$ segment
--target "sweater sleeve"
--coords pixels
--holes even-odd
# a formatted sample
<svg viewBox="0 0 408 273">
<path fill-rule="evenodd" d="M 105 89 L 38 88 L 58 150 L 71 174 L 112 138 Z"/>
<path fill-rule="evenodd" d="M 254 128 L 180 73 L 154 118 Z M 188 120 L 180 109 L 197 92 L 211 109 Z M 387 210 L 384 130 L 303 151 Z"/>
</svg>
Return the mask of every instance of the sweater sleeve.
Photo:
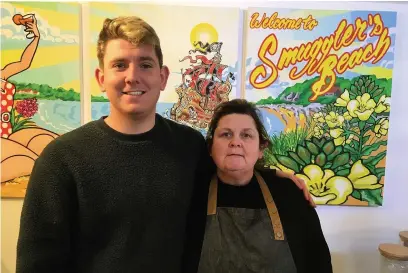
<svg viewBox="0 0 408 273">
<path fill-rule="evenodd" d="M 35 162 L 29 181 L 20 219 L 20 227 L 17 248 L 17 252 L 16 273 L 52 273 L 71 272 L 70 268 L 71 252 L 71 228 L 73 225 L 73 216 L 76 206 L 74 184 L 66 168 L 61 162 L 55 152 L 55 142 L 47 146 L 39 158 Z"/>
<path fill-rule="evenodd" d="M 195 175 L 194 188 L 190 205 L 190 207 L 187 219 L 186 234 L 184 246 L 184 252 L 182 262 L 182 273 L 196 273 L 198 270 L 205 230 L 207 211 L 207 205 L 209 185 L 211 175 L 213 170 L 212 167 L 212 162 L 207 150 L 207 149 L 204 139 L 202 138 L 199 163 Z"/>
<path fill-rule="evenodd" d="M 307 226 L 305 237 L 306 235 L 307 245 L 311 247 L 306 252 L 306 256 L 307 268 L 306 272 L 325 273 L 331 273 L 333 272 L 331 260 L 331 254 L 323 233 L 318 215 L 315 209 L 311 206 L 305 201 L 307 203 L 305 206 L 304 222 Z"/>
</svg>

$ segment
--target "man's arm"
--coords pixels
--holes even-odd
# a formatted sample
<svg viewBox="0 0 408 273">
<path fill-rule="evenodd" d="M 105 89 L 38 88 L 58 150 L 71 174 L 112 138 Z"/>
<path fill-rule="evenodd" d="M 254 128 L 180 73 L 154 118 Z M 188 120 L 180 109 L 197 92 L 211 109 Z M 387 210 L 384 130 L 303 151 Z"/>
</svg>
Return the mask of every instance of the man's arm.
<svg viewBox="0 0 408 273">
<path fill-rule="evenodd" d="M 307 264 L 306 272 L 323 273 L 332 273 L 333 271 L 330 251 L 322 230 L 319 218 L 315 208 L 313 208 L 310 206 L 306 205 L 303 217 L 305 217 L 303 221 L 306 226 L 305 230 L 306 242 L 307 246 L 309 247 L 306 252 L 306 256 L 305 260 Z M 316 256 L 318 258 L 316 261 Z"/>
<path fill-rule="evenodd" d="M 214 171 L 212 161 L 208 153 L 204 139 L 202 139 L 200 151 L 200 162 L 197 168 L 195 176 L 194 186 L 189 213 L 187 218 L 186 233 L 184 248 L 184 253 L 182 263 L 182 273 L 197 273 L 201 254 L 202 245 L 204 237 L 206 223 L 208 195 L 209 185 L 211 176 Z"/>
<path fill-rule="evenodd" d="M 300 178 L 295 175 L 295 174 L 287 172 L 284 172 L 280 170 L 274 170 L 276 171 L 276 175 L 281 178 L 287 178 L 291 180 L 297 185 L 297 187 L 303 191 L 304 198 L 309 202 L 311 206 L 316 207 L 316 205 L 311 195 L 305 182 Z"/>
<path fill-rule="evenodd" d="M 72 262 L 71 258 L 71 229 L 75 218 L 74 214 L 76 210 L 77 203 L 74 184 L 65 166 L 59 162 L 59 158 L 55 153 L 55 141 L 45 148 L 42 154 L 35 162 L 29 181 L 21 215 L 19 236 L 17 246 L 17 256 L 16 273 L 51 273 L 71 272 L 70 267 Z"/>
</svg>

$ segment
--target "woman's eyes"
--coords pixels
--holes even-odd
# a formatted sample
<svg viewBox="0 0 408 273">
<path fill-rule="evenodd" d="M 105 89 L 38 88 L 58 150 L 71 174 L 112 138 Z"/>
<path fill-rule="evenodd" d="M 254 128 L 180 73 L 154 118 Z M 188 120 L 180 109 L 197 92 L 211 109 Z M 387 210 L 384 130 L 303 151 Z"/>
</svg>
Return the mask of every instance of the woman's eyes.
<svg viewBox="0 0 408 273">
<path fill-rule="evenodd" d="M 252 135 L 248 133 L 243 133 L 242 132 L 241 137 L 246 139 L 248 138 L 252 138 Z M 233 135 L 229 132 L 223 132 L 225 133 L 221 133 L 221 137 L 230 137 Z"/>
</svg>

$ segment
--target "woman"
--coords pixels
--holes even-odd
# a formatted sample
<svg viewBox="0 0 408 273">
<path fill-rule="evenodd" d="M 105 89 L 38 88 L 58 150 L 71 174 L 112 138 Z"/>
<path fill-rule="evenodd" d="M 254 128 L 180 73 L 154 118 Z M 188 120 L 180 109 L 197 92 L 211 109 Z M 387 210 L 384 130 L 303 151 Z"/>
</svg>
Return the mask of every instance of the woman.
<svg viewBox="0 0 408 273">
<path fill-rule="evenodd" d="M 1 177 L 1 181 L 2 185 L 1 189 L 3 197 L 23 197 L 25 194 L 25 189 L 28 182 L 28 178 L 23 179 L 24 182 L 18 184 L 14 179 L 30 175 L 34 163 L 45 146 L 51 141 L 59 135 L 45 129 L 37 127 L 24 128 L 19 130 L 13 126 L 12 118 L 13 118 L 12 112 L 16 113 L 15 102 L 16 86 L 8 79 L 13 76 L 17 75 L 29 69 L 36 54 L 40 38 L 40 32 L 37 25 L 37 20 L 34 14 L 28 14 L 24 16 L 17 14 L 12 17 L 16 25 L 22 25 L 27 33 L 26 38 L 31 40 L 22 53 L 20 59 L 7 64 L 1 70 L 1 95 L 2 99 L 1 104 L 1 146 L 2 150 L 1 157 L 2 172 Z M 20 120 L 18 117 L 14 119 Z M 7 184 L 4 182 L 12 182 Z"/>
<path fill-rule="evenodd" d="M 12 133 L 12 124 L 10 120 L 12 111 L 14 107 L 14 97 L 16 90 L 14 84 L 8 81 L 10 77 L 18 74 L 26 70 L 30 67 L 36 52 L 38 45 L 40 37 L 40 33 L 37 26 L 37 22 L 34 14 L 29 14 L 25 20 L 25 31 L 32 34 L 32 40 L 29 44 L 25 49 L 19 61 L 7 64 L 1 71 L 1 92 L 2 96 L 1 111 L 1 119 L 2 123 L 1 130 L 1 138 L 8 138 Z M 15 18 L 16 16 L 12 17 Z"/>
<path fill-rule="evenodd" d="M 262 159 L 263 151 L 270 143 L 268 135 L 260 119 L 256 107 L 244 100 L 237 99 L 218 105 L 208 129 L 207 140 L 211 156 L 218 169 L 211 182 L 208 198 L 207 222 L 199 268 L 199 273 L 234 272 L 232 273 L 261 272 L 300 273 L 304 272 L 323 273 L 332 273 L 330 253 L 322 232 L 318 216 L 314 209 L 305 199 L 295 184 L 277 176 L 274 170 L 260 168 L 256 170 L 255 165 Z"/>
</svg>

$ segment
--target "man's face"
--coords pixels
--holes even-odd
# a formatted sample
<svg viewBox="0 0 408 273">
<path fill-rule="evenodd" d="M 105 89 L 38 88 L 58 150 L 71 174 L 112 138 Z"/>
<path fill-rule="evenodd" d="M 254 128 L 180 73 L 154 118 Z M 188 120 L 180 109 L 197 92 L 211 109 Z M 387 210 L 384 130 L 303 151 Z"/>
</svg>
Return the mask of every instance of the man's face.
<svg viewBox="0 0 408 273">
<path fill-rule="evenodd" d="M 101 89 L 106 91 L 109 100 L 111 105 L 111 112 L 114 111 L 123 116 L 145 116 L 154 115 L 156 111 L 156 104 L 159 98 L 160 92 L 165 89 L 169 73 L 168 68 L 164 66 L 160 68 L 158 58 L 154 51 L 154 47 L 150 45 L 142 45 L 136 46 L 125 40 L 121 39 L 115 39 L 108 42 L 105 49 L 104 64 L 104 69 L 97 68 L 95 75 Z"/>
</svg>

